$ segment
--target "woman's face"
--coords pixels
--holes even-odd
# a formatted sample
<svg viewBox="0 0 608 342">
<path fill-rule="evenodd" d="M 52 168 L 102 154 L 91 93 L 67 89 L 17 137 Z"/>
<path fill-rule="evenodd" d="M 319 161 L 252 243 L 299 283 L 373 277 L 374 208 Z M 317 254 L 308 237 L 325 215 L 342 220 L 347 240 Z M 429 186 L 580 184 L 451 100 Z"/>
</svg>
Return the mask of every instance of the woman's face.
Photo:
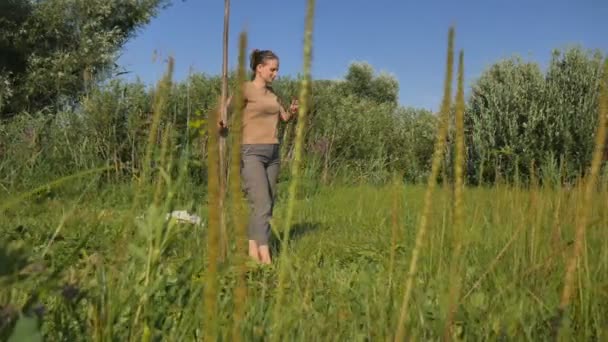
<svg viewBox="0 0 608 342">
<path fill-rule="evenodd" d="M 270 59 L 262 63 L 257 66 L 257 76 L 264 80 L 268 84 L 273 82 L 277 75 L 279 70 L 279 63 L 277 59 Z"/>
</svg>

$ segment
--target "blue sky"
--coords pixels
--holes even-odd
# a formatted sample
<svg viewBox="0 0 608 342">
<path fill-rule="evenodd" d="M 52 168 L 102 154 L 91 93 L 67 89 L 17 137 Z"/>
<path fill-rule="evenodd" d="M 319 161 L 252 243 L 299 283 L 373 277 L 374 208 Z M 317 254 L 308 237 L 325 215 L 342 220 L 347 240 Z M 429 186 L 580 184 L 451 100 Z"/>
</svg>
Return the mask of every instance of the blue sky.
<svg viewBox="0 0 608 342">
<path fill-rule="evenodd" d="M 587 49 L 598 49 L 608 53 L 608 0 L 465 0 L 461 1 L 431 0 L 410 1 L 404 0 L 317 0 L 313 37 L 312 77 L 316 79 L 338 79 L 343 77 L 350 63 L 356 61 L 367 61 L 379 72 L 388 72 L 397 78 L 400 86 L 399 101 L 403 105 L 437 110 L 442 90 L 448 27 L 453 24 L 456 29 L 455 49 L 465 49 L 465 75 L 468 84 L 481 74 L 483 70 L 498 60 L 517 55 L 537 62 L 545 68 L 553 49 L 579 45 Z M 165 67 L 163 60 L 171 54 L 175 59 L 175 80 L 183 80 L 190 71 L 220 74 L 222 57 L 223 0 L 175 0 L 171 6 L 165 9 L 126 44 L 119 59 L 119 65 L 131 73 L 126 77 L 133 80 L 136 76 L 146 83 L 152 84 L 161 77 Z M 246 29 L 249 36 L 248 52 L 254 48 L 274 50 L 280 56 L 281 64 L 280 75 L 296 75 L 302 68 L 302 48 L 306 0 L 231 0 L 229 63 L 233 68 L 237 59 L 238 34 Z"/>
</svg>

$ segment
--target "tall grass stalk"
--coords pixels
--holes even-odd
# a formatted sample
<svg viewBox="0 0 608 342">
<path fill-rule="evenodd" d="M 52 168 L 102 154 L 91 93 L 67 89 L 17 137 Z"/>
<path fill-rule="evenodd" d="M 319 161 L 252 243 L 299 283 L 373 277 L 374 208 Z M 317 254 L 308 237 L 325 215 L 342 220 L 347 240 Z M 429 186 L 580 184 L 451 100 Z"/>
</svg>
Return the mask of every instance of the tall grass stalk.
<svg viewBox="0 0 608 342">
<path fill-rule="evenodd" d="M 53 233 L 53 234 L 47 243 L 41 255 L 41 259 L 44 259 L 51 247 L 54 242 L 59 235 L 65 224 L 65 223 L 69 217 L 73 216 L 78 206 L 82 201 L 84 197 L 95 182 L 97 182 L 99 176 L 101 175 L 96 175 L 96 177 L 93 177 L 87 185 L 85 189 L 79 196 L 77 200 L 69 211 L 69 212 L 63 215 L 60 222 Z"/>
<path fill-rule="evenodd" d="M 505 255 L 511 246 L 516 240 L 520 232 L 525 228 L 525 224 L 522 222 L 513 233 L 513 234 L 509 240 L 500 251 L 497 255 L 490 263 L 487 267 L 486 271 L 480 276 L 478 278 L 471 287 L 462 297 L 459 302 L 461 305 L 473 292 L 473 291 L 479 287 L 484 279 L 492 272 Z"/>
<path fill-rule="evenodd" d="M 298 114 L 297 119 L 294 156 L 291 167 L 291 180 L 289 185 L 286 215 L 284 223 L 283 237 L 281 243 L 281 253 L 279 257 L 279 264 L 277 292 L 273 310 L 273 323 L 277 328 L 281 313 L 280 311 L 283 306 L 284 288 L 289 265 L 288 260 L 288 242 L 295 204 L 295 198 L 300 180 L 300 168 L 303 157 L 304 131 L 307 118 L 307 113 L 309 109 L 309 95 L 311 87 L 312 36 L 315 2 L 315 0 L 308 0 L 304 36 L 303 74 L 300 86 L 299 103 Z M 280 337 L 279 331 L 274 331 L 273 340 L 278 340 Z"/>
<path fill-rule="evenodd" d="M 204 304 L 205 312 L 204 336 L 205 341 L 213 341 L 217 340 L 217 290 L 218 284 L 217 273 L 218 269 L 220 218 L 220 210 L 219 206 L 220 196 L 219 179 L 218 142 L 219 132 L 215 123 L 217 122 L 218 110 L 216 109 L 210 112 L 207 128 L 208 128 L 208 152 L 207 157 L 208 179 L 208 192 L 207 197 L 208 214 L 207 237 L 207 260 L 206 270 L 204 278 Z"/>
<path fill-rule="evenodd" d="M 395 341 L 403 341 L 405 336 L 405 326 L 408 320 L 408 314 L 407 310 L 413 286 L 413 281 L 416 274 L 419 255 L 420 254 L 426 233 L 432 204 L 431 197 L 436 184 L 436 180 L 442 160 L 447 132 L 448 120 L 451 102 L 452 77 L 453 69 L 453 58 L 454 28 L 450 27 L 448 35 L 448 42 L 447 61 L 443 99 L 440 111 L 441 119 L 437 130 L 431 170 L 428 180 L 424 199 L 423 210 L 420 218 L 414 247 L 407 276 L 399 318 L 395 337 Z"/>
<path fill-rule="evenodd" d="M 242 139 L 242 115 L 244 99 L 243 94 L 243 86 L 246 76 L 245 68 L 246 62 L 247 34 L 242 32 L 239 38 L 239 51 L 237 77 L 237 85 L 234 97 L 235 101 L 234 109 L 231 122 L 233 127 L 232 132 L 230 174 L 230 196 L 232 204 L 232 214 L 235 230 L 236 257 L 234 259 L 236 266 L 236 285 L 234 291 L 234 304 L 232 341 L 241 341 L 240 324 L 243 320 L 245 312 L 247 292 L 246 281 L 246 264 L 248 257 L 247 250 L 248 242 L 246 228 L 246 220 L 244 216 L 244 209 L 242 204 L 240 168 L 240 155 Z"/>
<path fill-rule="evenodd" d="M 399 178 L 397 173 L 395 173 L 393 181 L 392 201 L 391 216 L 391 242 L 389 259 L 388 276 L 388 288 L 389 294 L 392 290 L 394 267 L 395 269 L 395 259 L 397 248 L 399 224 L 399 198 L 400 198 L 402 182 Z"/>
<path fill-rule="evenodd" d="M 574 291 L 576 273 L 585 241 L 585 234 L 592 204 L 598 176 L 600 169 L 602 160 L 602 156 L 606 141 L 608 117 L 608 58 L 604 63 L 604 67 L 600 89 L 598 112 L 597 129 L 595 139 L 595 146 L 592 159 L 590 172 L 583 184 L 585 187 L 582 202 L 578 211 L 577 216 L 573 250 L 571 255 L 567 262 L 566 270 L 564 278 L 564 286 L 561 296 L 558 315 L 560 318 L 560 323 L 558 333 L 558 339 L 563 338 L 563 321 L 571 302 Z"/>
<path fill-rule="evenodd" d="M 535 239 L 538 229 L 538 221 L 540 210 L 541 203 L 539 203 L 539 184 L 536 167 L 535 166 L 534 160 L 530 161 L 529 174 L 529 181 L 530 201 L 531 203 L 529 212 L 526 216 L 530 228 L 526 231 L 527 235 L 527 241 L 529 244 L 528 250 L 524 252 L 525 257 L 532 261 L 533 264 L 535 261 L 536 250 L 535 245 Z"/>
<path fill-rule="evenodd" d="M 161 203 L 163 193 L 163 189 L 164 177 L 162 177 L 162 168 L 168 165 L 167 161 L 168 155 L 168 151 L 170 151 L 170 145 L 171 125 L 169 122 L 163 131 L 163 134 L 160 153 L 160 161 L 159 176 L 157 180 L 155 193 L 154 196 L 154 206 L 159 207 Z M 169 172 L 170 166 L 166 168 L 166 172 Z"/>
<path fill-rule="evenodd" d="M 64 184 L 70 181 L 87 176 L 92 175 L 103 173 L 104 171 L 111 170 L 114 166 L 106 166 L 88 170 L 87 170 L 63 177 L 56 180 L 43 185 L 37 187 L 31 190 L 11 198 L 0 205 L 0 214 L 12 207 L 26 199 L 30 197 L 40 193 L 46 191 Z"/>
<path fill-rule="evenodd" d="M 150 176 L 150 165 L 155 148 L 157 145 L 157 140 L 158 130 L 160 126 L 161 118 L 167 109 L 170 91 L 172 84 L 172 79 L 174 68 L 174 61 L 173 57 L 168 57 L 167 70 L 163 77 L 159 82 L 157 86 L 157 90 L 153 110 L 153 114 L 148 137 L 142 170 L 139 180 L 134 203 L 134 207 L 137 207 L 139 196 L 137 195 L 145 193 L 142 189 Z"/>
<path fill-rule="evenodd" d="M 156 183 L 156 188 L 154 193 L 152 211 L 150 212 L 155 219 L 159 218 L 160 212 L 162 214 L 163 196 L 166 195 L 169 188 L 169 184 L 171 164 L 170 152 L 171 148 L 171 126 L 169 122 L 163 130 Z M 148 232 L 147 241 L 147 257 L 144 276 L 143 288 L 148 289 L 153 280 L 152 279 L 156 274 L 163 243 L 161 236 L 162 232 L 162 223 L 159 227 L 159 221 L 153 223 L 147 222 L 151 226 L 155 227 Z M 145 313 L 146 307 L 148 300 L 149 294 L 145 291 L 138 304 L 134 319 L 133 328 L 138 326 L 140 316 Z M 148 341 L 150 338 L 150 329 L 148 324 L 144 318 L 143 327 L 142 341 Z M 170 201 L 170 199 L 165 199 L 165 207 Z M 167 185 L 164 190 L 163 184 Z"/>
<path fill-rule="evenodd" d="M 463 226 L 463 207 L 464 174 L 463 170 L 464 166 L 464 112 L 465 108 L 464 89 L 464 52 L 461 51 L 459 57 L 458 79 L 455 115 L 456 139 L 456 146 L 454 170 L 455 174 L 454 191 L 454 206 L 453 227 L 454 247 L 450 271 L 448 315 L 447 317 L 444 338 L 449 339 L 453 333 L 451 328 L 455 312 L 457 308 L 458 296 L 460 295 L 462 262 L 461 253 L 464 235 Z"/>
<path fill-rule="evenodd" d="M 157 140 L 158 130 L 163 116 L 167 110 L 172 83 L 172 78 L 174 70 L 174 59 L 170 56 L 167 63 L 167 70 L 161 79 L 157 84 L 153 106 L 153 110 L 145 152 L 140 174 L 138 179 L 133 184 L 134 189 L 130 215 L 123 216 L 123 226 L 128 227 L 132 226 L 132 218 L 137 216 L 136 212 L 139 208 L 143 197 L 147 195 L 149 191 L 146 191 L 147 183 L 151 173 L 150 166 L 157 144 Z M 126 259 L 126 254 L 129 236 L 133 232 L 129 229 L 124 229 L 122 238 L 117 241 L 116 248 L 120 257 Z"/>
</svg>

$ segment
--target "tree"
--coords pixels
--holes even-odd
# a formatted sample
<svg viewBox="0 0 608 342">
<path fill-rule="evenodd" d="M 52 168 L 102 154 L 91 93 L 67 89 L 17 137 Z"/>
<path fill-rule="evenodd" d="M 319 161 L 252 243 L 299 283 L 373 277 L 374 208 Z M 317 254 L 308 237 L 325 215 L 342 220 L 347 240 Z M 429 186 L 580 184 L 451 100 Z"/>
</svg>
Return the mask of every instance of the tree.
<svg viewBox="0 0 608 342">
<path fill-rule="evenodd" d="M 359 98 L 369 100 L 376 103 L 384 103 L 397 105 L 398 99 L 399 85 L 397 80 L 393 77 L 387 74 L 382 73 L 376 77 L 374 70 L 370 64 L 364 63 L 354 63 L 350 65 L 345 77 L 346 83 L 344 84 L 347 91 Z"/>
<path fill-rule="evenodd" d="M 572 48 L 562 51 L 555 51 L 545 75 L 536 63 L 528 63 L 515 58 L 498 62 L 485 71 L 473 86 L 467 108 L 465 125 L 470 162 L 474 172 L 470 175 L 473 182 L 486 180 L 493 181 L 498 176 L 513 179 L 516 175 L 525 180 L 532 165 L 544 176 L 556 177 L 560 166 L 563 166 L 561 177 L 573 178 L 585 170 L 590 161 L 594 143 L 593 139 L 597 123 L 598 97 L 603 55 L 598 52 L 590 53 L 578 48 Z"/>
<path fill-rule="evenodd" d="M 513 58 L 495 64 L 485 71 L 473 87 L 466 116 L 466 129 L 469 134 L 467 144 L 471 149 L 476 171 L 485 173 L 474 176 L 480 179 L 485 178 L 494 180 L 498 174 L 511 176 L 515 174 L 517 170 L 528 170 L 531 160 L 536 158 L 535 153 L 541 149 L 534 135 L 538 125 L 542 125 L 542 111 L 541 107 L 544 83 L 543 74 L 537 64 L 524 62 L 517 58 Z"/>
<path fill-rule="evenodd" d="M 545 112 L 546 128 L 542 131 L 544 144 L 553 156 L 558 164 L 563 164 L 564 172 L 575 174 L 585 170 L 591 162 L 594 145 L 594 138 L 597 125 L 597 115 L 600 85 L 603 62 L 603 55 L 599 52 L 585 51 L 577 46 L 563 51 L 555 50 L 546 74 L 546 108 Z"/>
<path fill-rule="evenodd" d="M 0 3 L 0 113 L 13 96 L 13 86 L 11 76 L 16 73 L 18 74 L 25 72 L 26 66 L 26 57 L 22 47 L 16 39 L 20 28 L 31 13 L 32 7 L 29 1 L 21 0 L 7 0 Z"/>
<path fill-rule="evenodd" d="M 57 107 L 63 104 L 69 104 L 86 90 L 87 85 L 104 78 L 116 70 L 116 54 L 141 26 L 149 22 L 169 0 L 110 1 L 106 0 L 42 0 L 34 2 L 26 0 L 10 0 L 1 4 L 0 31 L 0 48 L 3 56 L 0 60 L 0 81 L 4 80 L 0 86 L 0 118 L 9 117 L 21 111 L 36 111 L 49 107 Z"/>
</svg>

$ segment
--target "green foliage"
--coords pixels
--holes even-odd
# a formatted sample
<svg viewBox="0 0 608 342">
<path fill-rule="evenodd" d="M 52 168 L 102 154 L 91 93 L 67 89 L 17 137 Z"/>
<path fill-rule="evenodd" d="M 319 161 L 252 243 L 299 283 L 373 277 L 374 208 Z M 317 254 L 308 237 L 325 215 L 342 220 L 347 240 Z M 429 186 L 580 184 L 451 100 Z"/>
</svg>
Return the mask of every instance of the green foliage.
<svg viewBox="0 0 608 342">
<path fill-rule="evenodd" d="M 129 185 L 111 185 L 100 190 L 83 190 L 80 194 L 35 202 L 27 201 L 0 215 L 0 233 L 8 241 L 23 239 L 24 249 L 35 258 L 49 245 L 45 263 L 48 268 L 42 274 L 30 273 L 16 282 L 0 286 L 0 306 L 11 305 L 19 312 L 24 310 L 32 292 L 40 294 L 34 305 L 43 305 L 45 309 L 41 327 L 45 340 L 116 340 L 141 339 L 145 329 L 133 323 L 136 306 L 145 298 L 147 310 L 141 316 L 155 340 L 200 340 L 204 327 L 202 294 L 205 282 L 207 215 L 202 211 L 203 222 L 201 226 L 164 220 L 167 210 L 201 206 L 199 190 L 172 178 L 160 210 L 143 207 L 132 213 L 129 209 L 132 189 Z M 419 270 L 412 293 L 410 334 L 420 336 L 412 339 L 436 340 L 441 338 L 446 296 L 450 288 L 448 267 L 452 256 L 452 240 L 460 238 L 467 242 L 462 279 L 463 296 L 455 316 L 463 340 L 545 340 L 551 335 L 563 277 L 563 254 L 572 238 L 580 195 L 576 190 L 540 188 L 529 191 L 508 187 L 467 189 L 464 201 L 464 230 L 461 236 L 454 236 L 446 218 L 451 215 L 452 198 L 449 190 L 434 193 L 428 247 L 421 252 Z M 355 187 L 322 187 L 317 193 L 296 202 L 289 252 L 293 270 L 285 283 L 287 295 L 280 326 L 290 340 L 357 339 L 386 340 L 392 336 L 398 315 L 398 299 L 403 290 L 406 269 L 413 244 L 416 223 L 422 206 L 423 186 L 399 186 L 400 205 L 392 210 L 391 193 L 396 185 L 377 187 L 363 185 Z M 587 241 L 586 266 L 582 269 L 573 309 L 567 316 L 573 335 L 586 340 L 603 340 L 608 307 L 604 293 L 608 279 L 605 225 L 608 219 L 604 206 L 607 192 L 601 191 L 592 205 Z M 250 266 L 247 275 L 248 298 L 242 332 L 244 340 L 266 340 L 275 332 L 271 330 L 272 293 L 276 290 L 277 267 L 259 268 Z M 231 329 L 235 270 L 230 263 L 219 269 L 218 304 L 217 318 L 221 337 Z M 398 214 L 396 244 L 391 246 L 391 216 L 393 210 Z M 395 249 L 394 281 L 389 287 L 389 248 Z M 285 200 L 277 205 L 277 226 L 282 227 Z M 132 232 L 126 244 L 119 243 L 123 231 Z M 50 240 L 60 223 L 64 226 L 55 240 Z M 181 199 L 170 199 L 171 193 L 182 195 Z M 49 281 L 48 276 L 55 273 L 55 280 Z M 150 281 L 143 283 L 147 272 Z"/>
<path fill-rule="evenodd" d="M 33 115 L 23 114 L 12 119 L 6 124 L 0 126 L 0 150 L 2 150 L 2 158 L 0 162 L 0 184 L 10 187 L 27 187 L 39 185 L 35 182 L 44 182 L 61 175 L 90 166 L 91 157 L 94 147 L 86 139 L 78 134 L 83 131 L 84 124 L 81 119 L 75 118 L 72 113 L 66 112 L 56 113 L 53 118 L 38 113 Z"/>
<path fill-rule="evenodd" d="M 100 88 L 96 88 L 90 92 L 88 96 L 84 98 L 82 105 L 83 116 L 84 132 L 95 147 L 98 160 L 116 163 L 127 163 L 134 168 L 140 169 L 139 157 L 143 154 L 142 143 L 147 135 L 151 110 L 151 97 L 145 89 L 143 84 L 139 83 L 123 84 L 125 83 L 115 80 Z"/>
<path fill-rule="evenodd" d="M 425 181 L 431 169 L 431 159 L 433 152 L 433 146 L 438 122 L 438 118 L 428 110 L 411 108 L 399 108 L 394 117 L 395 122 L 393 136 L 388 139 L 393 142 L 389 146 L 388 155 L 395 159 L 394 170 L 404 172 L 406 180 L 416 183 Z"/>
<path fill-rule="evenodd" d="M 554 51 L 551 62 L 546 74 L 546 91 L 544 127 L 543 145 L 557 160 L 558 164 L 563 164 L 569 178 L 575 177 L 579 172 L 585 172 L 591 161 L 597 122 L 599 88 L 602 76 L 603 55 L 598 52 L 592 53 L 577 47 L 563 51 Z"/>
<path fill-rule="evenodd" d="M 112 79 L 100 83 L 115 71 L 114 58 L 120 48 L 167 0 L 7 0 L 0 3 L 0 163 L 0 338 L 4 340 L 132 340 L 198 340 L 216 324 L 220 338 L 227 339 L 232 328 L 236 271 L 232 244 L 226 264 L 215 265 L 213 234 L 209 236 L 219 212 L 206 209 L 215 185 L 212 180 L 215 152 L 211 111 L 218 105 L 221 77 L 195 73 L 180 83 L 169 82 L 173 64 L 160 90 Z M 284 170 L 294 167 L 302 176 L 303 190 L 295 197 L 297 181 L 281 179 L 280 189 L 292 185 L 288 205 L 281 190 L 272 227 L 284 227 L 285 248 L 273 246 L 275 252 L 289 257 L 289 267 L 250 267 L 245 278 L 248 295 L 241 332 L 247 341 L 282 336 L 291 339 L 392 340 L 399 315 L 398 301 L 407 279 L 408 310 L 412 339 L 437 340 L 442 334 L 455 270 L 450 271 L 453 241 L 466 241 L 460 278 L 463 292 L 454 314 L 455 338 L 470 340 L 542 340 L 554 334 L 559 299 L 554 289 L 563 287 L 563 252 L 571 244 L 582 192 L 577 188 L 534 186 L 526 192 L 517 187 L 471 188 L 463 196 L 463 232 L 447 229 L 454 213 L 453 194 L 448 187 L 424 197 L 423 226 L 429 235 L 428 248 L 413 248 L 424 188 L 397 182 L 381 187 L 394 175 L 411 182 L 425 181 L 428 176 L 439 119 L 432 112 L 399 106 L 397 79 L 386 74 L 376 75 L 369 63 L 350 64 L 343 80 L 318 80 L 301 89 L 296 79 L 280 78 L 275 86 L 284 105 L 301 92 L 307 130 L 294 156 L 294 124 L 281 124 Z M 530 164 L 550 183 L 577 177 L 587 166 L 591 155 L 602 55 L 573 49 L 555 53 L 545 74 L 537 64 L 511 59 L 492 65 L 475 83 L 465 116 L 470 180 L 476 182 L 530 178 Z M 592 228 L 608 226 L 606 183 L 604 178 L 596 192 L 589 192 L 589 231 L 585 238 L 585 257 L 570 311 L 566 312 L 567 332 L 585 340 L 604 340 L 607 312 L 604 284 L 608 283 L 606 231 Z M 203 224 L 187 225 L 166 217 L 174 208 L 196 211 Z M 417 272 L 403 273 L 413 252 Z M 386 193 L 402 194 L 405 200 L 393 200 Z M 360 186 L 338 187 L 340 180 Z M 271 295 L 287 294 L 274 304 Z M 230 89 L 234 89 L 235 73 L 230 74 Z M 434 174 L 440 161 L 433 162 Z"/>
<path fill-rule="evenodd" d="M 9 102 L 13 95 L 13 89 L 10 77 L 10 74 L 0 74 L 0 111 L 1 113 L 3 107 Z"/>
<path fill-rule="evenodd" d="M 24 72 L 26 67 L 23 43 L 20 39 L 20 34 L 19 30 L 31 14 L 33 6 L 31 1 L 23 0 L 5 0 L 0 3 L 0 73 L 9 72 Z"/>
<path fill-rule="evenodd" d="M 540 127 L 542 111 L 540 106 L 543 93 L 543 74 L 535 63 L 525 63 L 518 59 L 512 59 L 495 64 L 481 76 L 473 88 L 466 117 L 468 122 L 469 142 L 476 162 L 482 160 L 489 164 L 485 170 L 488 174 L 478 176 L 482 178 L 490 177 L 495 180 L 496 175 L 491 173 L 498 172 L 504 175 L 514 175 L 517 168 L 527 170 L 532 159 L 538 160 L 534 154 L 540 150 L 535 143 L 536 133 Z"/>
<path fill-rule="evenodd" d="M 397 105 L 399 88 L 398 82 L 393 76 L 383 73 L 378 76 L 374 75 L 374 68 L 369 64 L 364 62 L 362 63 L 354 63 L 350 65 L 345 78 L 344 86 L 347 92 L 359 98 L 369 100 L 378 103 L 387 103 Z"/>
<path fill-rule="evenodd" d="M 319 100 L 317 105 L 308 135 L 308 142 L 312 156 L 328 161 L 326 165 L 335 175 L 358 180 L 365 179 L 387 181 L 393 171 L 404 172 L 412 180 L 419 180 L 424 174 L 430 158 L 436 118 L 427 112 L 410 108 L 396 108 L 390 103 L 379 104 L 367 99 L 362 99 L 350 94 L 342 96 L 329 96 L 325 103 Z"/>
<path fill-rule="evenodd" d="M 380 183 L 388 181 L 393 170 L 404 174 L 409 181 L 420 181 L 425 176 L 432 151 L 432 140 L 434 136 L 435 118 L 430 112 L 407 107 L 402 107 L 397 104 L 398 84 L 393 77 L 383 74 L 375 76 L 372 67 L 365 63 L 354 63 L 349 67 L 344 80 L 316 80 L 312 82 L 310 111 L 307 117 L 306 150 L 306 159 L 307 175 L 318 180 L 319 174 L 323 182 L 336 181 L 357 181 L 368 180 Z M 281 78 L 275 87 L 285 104 L 297 94 L 297 81 L 289 78 Z M 293 153 L 293 127 L 282 125 L 280 132 L 287 163 Z"/>
<path fill-rule="evenodd" d="M 466 114 L 467 144 L 469 148 L 470 178 L 472 182 L 493 181 L 499 178 L 514 180 L 519 177 L 524 180 L 528 178 L 530 165 L 534 164 L 544 174 L 556 167 L 564 167 L 563 176 L 568 180 L 574 179 L 586 169 L 590 161 L 597 118 L 599 85 L 601 73 L 602 54 L 586 52 L 579 48 L 572 48 L 561 52 L 555 51 L 545 75 L 537 64 L 514 58 L 497 63 L 484 72 L 473 86 Z"/>
<path fill-rule="evenodd" d="M 113 81 L 90 89 L 77 108 L 54 113 L 22 114 L 0 123 L 0 203 L 17 203 L 0 212 L 0 233 L 10 245 L 0 242 L 0 313 L 10 313 L 9 320 L 0 315 L 0 339 L 24 331 L 18 317 L 33 318 L 32 307 L 45 309 L 40 329 L 47 340 L 123 340 L 143 338 L 177 340 L 200 339 L 205 328 L 201 299 L 207 280 L 205 240 L 208 226 L 205 202 L 206 136 L 200 134 L 219 95 L 219 77 L 196 74 L 170 88 L 156 143 L 160 145 L 166 127 L 171 126 L 172 136 L 166 166 L 159 155 L 152 156 L 152 182 L 164 184 L 158 193 L 145 183 L 139 190 L 143 199 L 158 196 L 158 207 L 143 204 L 130 210 L 134 193 L 130 176 L 139 176 L 155 91 L 146 89 L 142 84 Z M 414 229 L 422 203 L 423 188 L 413 184 L 399 190 L 405 200 L 391 213 L 393 187 L 319 185 L 318 179 L 379 184 L 396 171 L 411 181 L 424 181 L 429 170 L 438 118 L 429 112 L 357 95 L 348 81 L 319 80 L 312 83 L 311 109 L 308 116 L 302 188 L 296 199 L 290 244 L 290 256 L 292 273 L 286 278 L 285 291 L 301 295 L 287 296 L 279 322 L 269 321 L 277 276 L 277 268 L 251 268 L 247 274 L 248 300 L 242 332 L 245 340 L 266 339 L 275 325 L 291 339 L 316 340 L 329 336 L 346 340 L 384 340 L 392 338 L 404 281 L 396 271 L 406 269 L 414 240 Z M 563 252 L 572 240 L 579 190 L 540 188 L 530 192 L 499 186 L 466 190 L 462 239 L 467 242 L 462 279 L 463 296 L 454 317 L 459 337 L 472 340 L 517 339 L 538 340 L 550 335 L 563 279 Z M 595 70 L 575 53 L 562 58 L 577 67 L 549 69 L 546 78 L 534 64 L 500 62 L 479 86 L 486 98 L 472 94 L 468 116 L 469 158 L 495 147 L 487 142 L 499 137 L 518 150 L 518 160 L 494 153 L 495 170 L 487 170 L 486 177 L 523 168 L 527 162 L 546 155 L 541 151 L 528 152 L 523 141 L 540 146 L 561 146 L 540 126 L 549 111 L 547 104 L 538 111 L 535 97 L 571 91 L 594 88 L 583 75 L 576 81 L 580 70 Z M 438 191 L 433 195 L 429 227 L 429 247 L 421 251 L 418 274 L 412 292 L 412 335 L 424 339 L 438 339 L 443 329 L 450 275 L 451 241 L 457 238 L 447 226 L 452 212 L 451 191 Z M 566 320 L 573 335 L 601 341 L 607 315 L 602 285 L 607 283 L 605 231 L 589 228 L 585 269 L 581 269 L 579 293 Z M 232 321 L 235 268 L 230 263 L 218 268 L 218 312 L 219 336 L 226 336 Z M 113 166 L 107 174 L 44 189 L 44 182 L 99 166 Z M 607 199 L 604 179 L 590 210 L 590 228 L 606 226 L 608 218 L 602 206 Z M 164 218 L 169 210 L 196 208 L 204 224 L 192 226 Z M 296 80 L 282 77 L 276 87 L 285 104 L 297 93 Z M 282 227 L 286 181 L 282 179 L 274 226 Z M 558 159 L 540 169 L 552 177 L 561 178 Z M 287 152 L 294 146 L 288 124 L 281 127 Z M 577 103 L 565 101 L 552 109 L 555 113 L 573 111 Z M 391 216 L 398 216 L 395 243 L 389 233 Z M 41 190 L 25 198 L 15 194 L 42 184 Z M 395 251 L 393 266 L 389 270 L 389 248 Z M 578 98 L 592 108 L 593 96 Z M 476 172 L 481 158 L 470 160 Z M 489 127 L 495 134 L 480 134 Z M 582 167 L 575 159 L 571 168 Z"/>
<path fill-rule="evenodd" d="M 15 327 L 11 336 L 8 340 L 8 342 L 42 342 L 43 340 L 42 335 L 40 331 L 38 319 L 37 317 L 33 317 L 21 316 L 17 322 Z"/>
<path fill-rule="evenodd" d="M 142 151 L 143 138 L 147 133 L 146 127 L 149 114 L 149 98 L 142 84 L 124 84 L 118 81 L 113 81 L 103 87 L 94 89 L 83 101 L 81 108 L 77 111 L 63 111 L 50 116 L 40 111 L 32 115 L 24 114 L 16 116 L 0 125 L 0 150 L 2 154 L 0 161 L 0 169 L 2 176 L 0 183 L 9 186 L 34 186 L 31 181 L 44 182 L 82 170 L 109 164 L 114 166 L 116 170 L 125 168 L 128 172 L 139 168 Z"/>
<path fill-rule="evenodd" d="M 24 24 L 32 9 L 31 2 L 23 0 L 8 0 L 0 2 L 0 114 L 11 100 L 14 92 L 12 79 L 15 72 L 20 73 L 24 72 L 26 67 L 24 52 L 22 47 L 18 40 L 19 30 L 20 26 Z"/>
<path fill-rule="evenodd" d="M 166 4 L 166 0 L 121 1 L 93 0 L 47 0 L 32 2 L 24 0 L 12 0 L 2 6 L 8 8 L 7 13 L 16 15 L 6 18 L 3 10 L 0 19 L 0 47 L 3 57 L 0 61 L 0 74 L 13 84 L 12 97 L 6 97 L 6 85 L 0 85 L 0 98 L 5 102 L 0 114 L 5 117 L 24 111 L 34 112 L 50 106 L 61 110 L 63 105 L 71 105 L 77 96 L 85 92 L 88 86 L 104 78 L 115 70 L 116 54 L 126 41 L 133 36 L 138 28 L 145 24 L 155 15 L 160 7 Z"/>
<path fill-rule="evenodd" d="M 473 85 L 465 113 L 468 181 L 472 183 L 499 179 L 526 180 L 533 162 L 539 176 L 555 184 L 575 178 L 588 166 L 593 140 L 601 55 L 585 53 L 582 49 L 571 49 L 554 55 L 545 74 L 535 63 L 514 59 L 499 62 L 488 69 Z M 344 80 L 313 80 L 311 88 L 311 106 L 306 119 L 304 184 L 313 188 L 315 183 L 372 181 L 376 183 L 386 182 L 394 171 L 410 182 L 423 182 L 428 175 L 437 121 L 436 115 L 428 111 L 395 104 L 398 87 L 393 79 L 376 76 L 369 64 L 350 65 Z M 25 114 L 0 122 L 0 183 L 3 187 L 36 185 L 32 181 L 42 182 L 101 165 L 113 165 L 113 176 L 136 176 L 140 170 L 144 142 L 149 130 L 154 89 L 148 89 L 140 82 L 129 83 L 116 79 L 90 87 L 85 95 L 72 99 L 78 106 L 49 116 L 47 110 Z M 185 151 L 189 156 L 189 173 L 194 184 L 206 184 L 205 165 L 207 139 L 204 127 L 209 111 L 216 106 L 220 93 L 221 81 L 220 76 L 194 73 L 171 88 L 162 127 L 171 123 L 175 150 Z M 293 156 L 294 122 L 279 126 L 285 177 Z M 274 86 L 283 104 L 287 106 L 298 93 L 298 78 L 280 77 Z M 11 97 L 14 88 L 10 78 L 4 78 L 6 87 L 0 93 L 0 100 Z M 448 147 L 444 175 L 451 179 L 453 155 Z M 229 88 L 234 90 L 235 74 L 229 73 Z"/>
</svg>

